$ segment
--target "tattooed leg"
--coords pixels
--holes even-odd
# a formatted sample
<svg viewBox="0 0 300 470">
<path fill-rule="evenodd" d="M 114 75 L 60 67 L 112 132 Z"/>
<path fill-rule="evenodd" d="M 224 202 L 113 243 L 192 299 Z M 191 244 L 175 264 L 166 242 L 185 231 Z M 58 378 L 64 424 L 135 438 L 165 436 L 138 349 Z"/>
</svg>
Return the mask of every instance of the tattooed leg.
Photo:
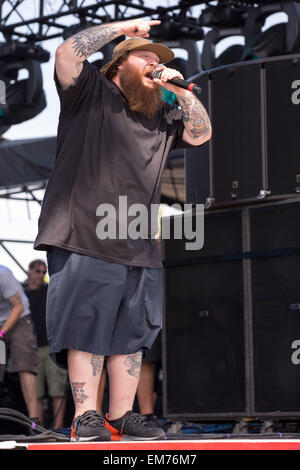
<svg viewBox="0 0 300 470">
<path fill-rule="evenodd" d="M 69 377 L 73 395 L 75 407 L 75 417 L 82 415 L 85 411 L 97 409 L 97 395 L 100 378 L 104 360 L 104 356 L 98 355 L 76 350 L 68 350 L 68 367 Z"/>
<path fill-rule="evenodd" d="M 142 353 L 141 351 L 139 352 L 128 356 L 124 362 L 128 374 L 136 378 L 139 378 L 141 370 L 142 357 Z"/>
<path fill-rule="evenodd" d="M 110 390 L 109 391 L 109 419 L 117 419 L 124 415 L 128 410 L 132 410 L 141 370 L 142 358 L 142 351 L 136 352 L 138 353 L 127 355 L 114 355 L 107 359 L 107 370 L 109 377 Z"/>
<path fill-rule="evenodd" d="M 85 384 L 86 386 L 86 382 L 71 382 L 71 386 L 74 400 L 75 403 L 78 403 L 83 404 L 85 400 L 86 400 L 90 397 L 85 393 L 84 388 Z"/>
<path fill-rule="evenodd" d="M 93 376 L 100 375 L 102 371 L 104 360 L 104 356 L 102 355 L 92 354 L 90 363 L 91 363 L 93 371 Z"/>
</svg>

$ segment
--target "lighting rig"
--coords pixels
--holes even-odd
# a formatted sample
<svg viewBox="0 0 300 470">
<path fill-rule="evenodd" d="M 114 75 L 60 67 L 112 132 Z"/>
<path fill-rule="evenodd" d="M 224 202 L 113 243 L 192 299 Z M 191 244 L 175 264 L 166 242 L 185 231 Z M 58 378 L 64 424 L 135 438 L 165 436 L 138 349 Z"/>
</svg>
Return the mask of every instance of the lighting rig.
<svg viewBox="0 0 300 470">
<path fill-rule="evenodd" d="M 6 103 L 0 102 L 0 136 L 11 125 L 30 119 L 43 110 L 46 104 L 42 86 L 41 63 L 48 61 L 51 55 L 40 45 L 46 41 L 56 38 L 63 40 L 80 30 L 103 23 L 138 18 L 158 18 L 162 20 L 161 25 L 151 30 L 150 39 L 159 42 L 164 42 L 168 47 L 186 49 L 188 56 L 187 60 L 176 56 L 176 67 L 188 78 L 204 70 L 236 62 L 275 55 L 300 52 L 300 1 L 244 0 L 229 0 L 209 1 L 179 0 L 173 5 L 153 7 L 153 2 L 144 0 L 106 0 L 100 1 L 82 0 L 4 0 L 0 2 L 0 31 L 3 37 L 0 43 L 0 84 L 5 85 L 6 95 Z M 268 16 L 280 11 L 285 12 L 289 22 L 276 25 L 263 32 L 262 28 Z M 226 48 L 220 56 L 216 58 L 216 47 L 222 39 L 244 36 L 244 45 L 235 44 Z M 109 44 L 101 50 L 103 57 L 102 61 L 97 61 L 97 66 L 110 59 L 114 44 Z M 18 80 L 18 73 L 23 68 L 28 68 L 29 80 Z M 198 41 L 203 41 L 202 53 L 199 52 Z M 3 90 L 3 85 L 0 91 L 1 98 Z"/>
<path fill-rule="evenodd" d="M 0 102 L 0 133 L 2 134 L 8 130 L 11 125 L 17 124 L 31 119 L 39 114 L 46 106 L 46 100 L 43 85 L 42 73 L 40 64 L 49 60 L 50 54 L 39 46 L 34 44 L 30 44 L 13 41 L 0 44 L 0 77 L 2 85 L 5 89 L 4 99 Z M 25 68 L 28 72 L 28 78 L 19 80 L 19 72 Z"/>
</svg>

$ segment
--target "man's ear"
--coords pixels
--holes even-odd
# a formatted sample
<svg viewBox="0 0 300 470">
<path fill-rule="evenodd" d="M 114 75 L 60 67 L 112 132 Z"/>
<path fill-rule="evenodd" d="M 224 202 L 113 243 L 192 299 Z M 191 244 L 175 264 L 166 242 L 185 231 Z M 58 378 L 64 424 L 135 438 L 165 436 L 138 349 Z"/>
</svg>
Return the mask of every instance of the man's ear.
<svg viewBox="0 0 300 470">
<path fill-rule="evenodd" d="M 127 57 L 120 63 L 122 64 L 118 65 L 118 71 L 121 70 L 121 71 L 123 70 L 125 65 L 128 61 L 128 57 Z"/>
</svg>

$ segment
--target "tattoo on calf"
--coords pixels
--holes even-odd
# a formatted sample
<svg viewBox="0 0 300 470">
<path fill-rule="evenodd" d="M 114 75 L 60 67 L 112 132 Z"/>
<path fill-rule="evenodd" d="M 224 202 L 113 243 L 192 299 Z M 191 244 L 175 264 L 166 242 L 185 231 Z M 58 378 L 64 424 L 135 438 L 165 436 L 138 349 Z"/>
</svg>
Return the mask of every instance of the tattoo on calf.
<svg viewBox="0 0 300 470">
<path fill-rule="evenodd" d="M 93 376 L 100 375 L 102 371 L 104 360 L 104 355 L 92 354 L 90 363 L 91 363 L 93 370 Z"/>
<path fill-rule="evenodd" d="M 102 25 L 86 29 L 80 32 L 76 33 L 73 37 L 73 48 L 75 52 L 79 57 L 86 58 L 100 49 L 114 38 L 117 32 L 116 27 L 112 24 L 108 25 Z"/>
<path fill-rule="evenodd" d="M 142 351 L 137 352 L 137 353 L 127 356 L 126 360 L 124 362 L 125 367 L 128 368 L 127 371 L 128 374 L 136 378 L 139 378 L 141 369 L 142 359 Z"/>
<path fill-rule="evenodd" d="M 86 383 L 87 382 L 71 382 L 72 392 L 73 392 L 73 396 L 75 403 L 85 403 L 83 402 L 89 398 L 89 397 L 85 392 L 83 388 Z"/>
</svg>

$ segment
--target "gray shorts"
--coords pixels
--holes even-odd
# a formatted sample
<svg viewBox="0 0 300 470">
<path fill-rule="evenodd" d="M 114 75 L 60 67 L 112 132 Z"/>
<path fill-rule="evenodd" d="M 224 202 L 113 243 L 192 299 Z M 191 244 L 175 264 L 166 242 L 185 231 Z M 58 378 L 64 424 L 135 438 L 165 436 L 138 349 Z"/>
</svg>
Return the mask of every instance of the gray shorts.
<svg viewBox="0 0 300 470">
<path fill-rule="evenodd" d="M 33 328 L 33 322 L 30 314 L 18 319 L 18 320 L 11 330 L 8 331 L 5 337 L 5 341 L 8 353 L 9 353 L 9 359 L 7 365 L 7 372 L 13 373 L 23 371 L 31 372 L 37 375 L 38 363 L 38 350 L 36 337 Z M 0 365 L 0 381 L 4 380 L 5 366 Z M 0 331 L 2 326 L 0 325 Z"/>
<path fill-rule="evenodd" d="M 47 384 L 48 395 L 51 397 L 62 397 L 65 395 L 67 382 L 68 378 L 67 371 L 57 366 L 51 359 L 49 355 L 49 346 L 39 347 L 39 362 L 37 375 L 36 379 L 37 383 L 37 398 L 40 399 L 44 397 L 46 392 L 46 388 L 45 385 Z"/>
<path fill-rule="evenodd" d="M 67 368 L 67 349 L 73 349 L 108 356 L 116 354 L 131 354 L 143 349 L 150 349 L 162 327 L 163 290 L 162 285 L 162 269 L 138 267 L 134 267 L 108 262 L 55 247 L 51 247 L 47 254 L 50 279 L 47 297 L 47 331 L 51 357 L 60 367 Z"/>
</svg>

